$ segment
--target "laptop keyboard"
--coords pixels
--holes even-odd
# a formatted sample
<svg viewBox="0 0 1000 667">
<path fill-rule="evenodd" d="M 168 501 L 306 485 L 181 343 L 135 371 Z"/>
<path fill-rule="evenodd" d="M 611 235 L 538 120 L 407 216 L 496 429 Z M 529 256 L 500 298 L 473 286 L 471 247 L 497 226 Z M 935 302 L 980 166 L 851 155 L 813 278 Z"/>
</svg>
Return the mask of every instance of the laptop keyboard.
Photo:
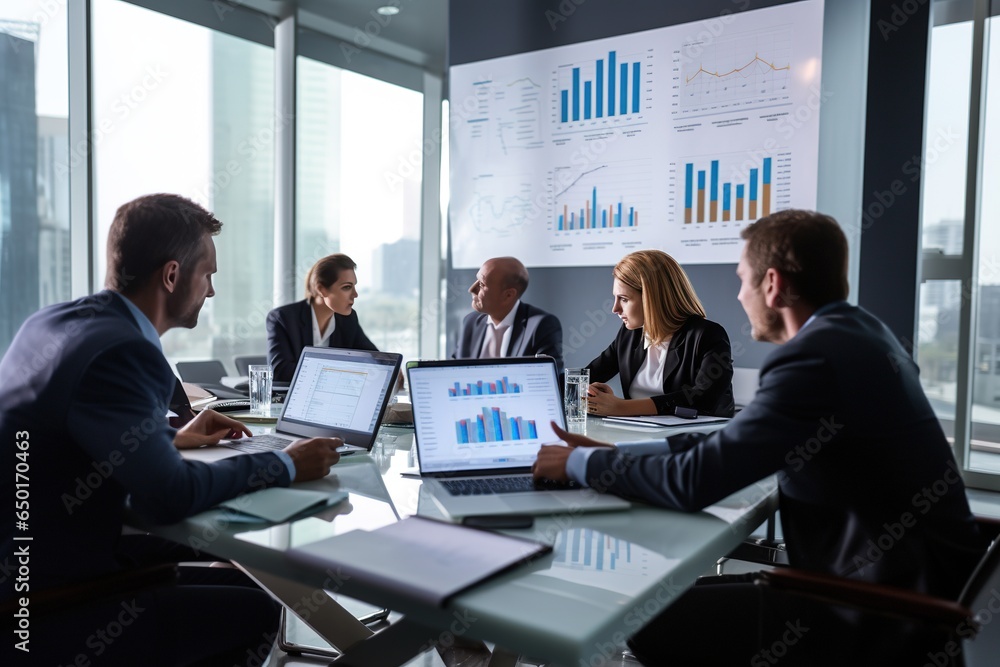
<svg viewBox="0 0 1000 667">
<path fill-rule="evenodd" d="M 441 483 L 450 494 L 459 496 L 474 495 L 483 495 L 532 491 L 536 489 L 533 479 L 530 475 L 519 475 L 517 476 L 490 477 L 455 480 L 441 480 Z"/>
<path fill-rule="evenodd" d="M 251 438 L 233 440 L 228 442 L 220 442 L 219 445 L 247 453 L 258 453 L 282 450 L 289 445 L 291 441 L 285 438 L 278 437 L 271 435 L 259 435 Z"/>
<path fill-rule="evenodd" d="M 561 483 L 548 480 L 534 480 L 531 475 L 512 475 L 514 476 L 488 477 L 453 480 L 439 480 L 450 495 L 459 496 L 496 494 L 526 492 L 542 490 L 559 490 L 580 488 L 575 482 Z"/>
</svg>

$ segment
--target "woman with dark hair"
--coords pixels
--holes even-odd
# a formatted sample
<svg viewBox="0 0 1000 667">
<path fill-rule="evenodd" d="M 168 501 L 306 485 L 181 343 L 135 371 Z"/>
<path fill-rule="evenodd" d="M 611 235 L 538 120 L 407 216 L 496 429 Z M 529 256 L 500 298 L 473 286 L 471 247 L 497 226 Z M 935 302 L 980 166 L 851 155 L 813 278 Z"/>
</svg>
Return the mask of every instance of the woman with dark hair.
<svg viewBox="0 0 1000 667">
<path fill-rule="evenodd" d="M 267 317 L 268 360 L 273 369 L 273 379 L 277 382 L 291 382 L 302 349 L 307 346 L 321 346 L 376 351 L 376 347 L 365 334 L 353 309 L 353 303 L 358 296 L 356 266 L 353 260 L 345 254 L 337 253 L 325 257 L 316 262 L 305 278 L 305 300 L 272 309 Z"/>
<path fill-rule="evenodd" d="M 694 408 L 699 414 L 732 417 L 735 410 L 731 381 L 733 374 L 730 342 L 723 327 L 706 319 L 706 313 L 682 267 L 668 254 L 658 250 L 642 250 L 627 255 L 613 269 L 614 312 L 622 321 L 622 327 L 613 343 L 588 365 L 591 375 L 588 409 L 595 414 L 615 416 L 673 414 L 676 407 Z M 623 397 L 617 397 L 605 382 L 620 374 Z"/>
</svg>

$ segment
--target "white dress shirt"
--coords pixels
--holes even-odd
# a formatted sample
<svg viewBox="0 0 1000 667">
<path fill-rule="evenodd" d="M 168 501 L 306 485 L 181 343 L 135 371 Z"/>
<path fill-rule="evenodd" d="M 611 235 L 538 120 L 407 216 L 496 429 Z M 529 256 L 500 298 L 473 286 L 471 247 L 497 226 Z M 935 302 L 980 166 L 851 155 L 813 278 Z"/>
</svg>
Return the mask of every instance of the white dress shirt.
<svg viewBox="0 0 1000 667">
<path fill-rule="evenodd" d="M 629 396 L 633 399 L 649 398 L 663 394 L 663 378 L 664 364 L 669 345 L 669 340 L 655 345 L 650 344 L 649 338 L 644 336 L 644 344 L 647 353 L 629 388 Z"/>
<path fill-rule="evenodd" d="M 508 351 L 512 335 L 512 328 L 520 303 L 519 299 L 500 323 L 494 324 L 491 317 L 487 315 L 488 323 L 488 327 L 496 328 L 502 326 L 507 326 L 503 333 L 503 337 L 500 349 L 500 357 L 504 357 L 508 356 Z M 492 332 L 488 330 L 485 336 L 479 352 L 479 357 L 481 358 L 488 353 Z"/>
<path fill-rule="evenodd" d="M 331 317 L 324 331 L 320 331 L 315 309 L 310 302 L 310 310 L 312 323 L 313 341 L 313 346 L 321 347 L 326 346 L 336 326 L 335 315 Z"/>
</svg>

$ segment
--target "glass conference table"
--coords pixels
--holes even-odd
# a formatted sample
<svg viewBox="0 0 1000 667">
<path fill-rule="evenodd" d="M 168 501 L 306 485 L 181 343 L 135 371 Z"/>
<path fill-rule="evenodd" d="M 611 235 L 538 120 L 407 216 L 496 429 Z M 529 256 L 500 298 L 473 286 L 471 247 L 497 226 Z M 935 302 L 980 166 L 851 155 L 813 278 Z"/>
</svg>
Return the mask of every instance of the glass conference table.
<svg viewBox="0 0 1000 667">
<path fill-rule="evenodd" d="M 442 518 L 439 510 L 416 476 L 412 430 L 384 426 L 371 453 L 344 457 L 325 479 L 294 485 L 298 488 L 349 492 L 347 501 L 310 517 L 275 526 L 231 523 L 222 510 L 211 510 L 171 526 L 142 526 L 152 532 L 236 562 L 284 602 L 286 606 L 346 655 L 341 659 L 348 664 L 401 664 L 433 643 L 459 637 L 493 642 L 507 655 L 523 654 L 561 665 L 597 664 L 623 646 L 625 641 L 749 535 L 776 507 L 776 484 L 768 478 L 699 513 L 688 513 L 664 510 L 637 504 L 626 512 L 578 513 L 536 517 L 533 528 L 503 532 L 551 544 L 553 552 L 458 594 L 441 608 L 379 593 L 335 572 L 293 564 L 284 555 L 285 550 L 358 529 L 372 530 L 413 514 Z M 336 604 L 322 601 L 324 589 L 399 611 L 404 617 L 376 635 Z M 606 441 L 640 440 L 679 430 L 613 426 L 591 416 L 587 435 Z M 184 452 L 190 459 L 211 460 L 236 454 L 233 450 L 215 447 Z M 255 433 L 268 432 L 268 426 L 252 425 Z"/>
</svg>

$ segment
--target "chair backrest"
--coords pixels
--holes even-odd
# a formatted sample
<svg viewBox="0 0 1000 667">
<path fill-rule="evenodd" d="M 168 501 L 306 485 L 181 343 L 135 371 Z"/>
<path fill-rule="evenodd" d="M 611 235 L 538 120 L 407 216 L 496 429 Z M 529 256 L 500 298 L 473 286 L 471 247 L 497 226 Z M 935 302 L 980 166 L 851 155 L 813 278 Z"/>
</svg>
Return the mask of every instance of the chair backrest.
<svg viewBox="0 0 1000 667">
<path fill-rule="evenodd" d="M 268 363 L 267 355 L 242 355 L 234 357 L 234 362 L 238 375 L 243 376 L 249 376 L 249 365 L 263 365 Z"/>
<path fill-rule="evenodd" d="M 1000 650 L 1000 539 L 994 541 L 986 555 L 979 564 L 966 585 L 959 599 L 960 604 L 971 610 L 975 621 L 979 624 L 980 630 L 972 639 L 964 639 L 962 653 L 966 667 L 979 667 L 987 665 L 996 665 Z"/>
<path fill-rule="evenodd" d="M 182 381 L 196 383 L 220 383 L 222 377 L 226 375 L 226 370 L 222 362 L 218 360 L 210 360 L 206 361 L 198 361 L 178 362 L 175 364 Z"/>
<path fill-rule="evenodd" d="M 732 382 L 734 401 L 737 406 L 742 408 L 749 404 L 753 399 L 758 388 L 759 380 L 759 369 L 735 368 Z"/>
</svg>

